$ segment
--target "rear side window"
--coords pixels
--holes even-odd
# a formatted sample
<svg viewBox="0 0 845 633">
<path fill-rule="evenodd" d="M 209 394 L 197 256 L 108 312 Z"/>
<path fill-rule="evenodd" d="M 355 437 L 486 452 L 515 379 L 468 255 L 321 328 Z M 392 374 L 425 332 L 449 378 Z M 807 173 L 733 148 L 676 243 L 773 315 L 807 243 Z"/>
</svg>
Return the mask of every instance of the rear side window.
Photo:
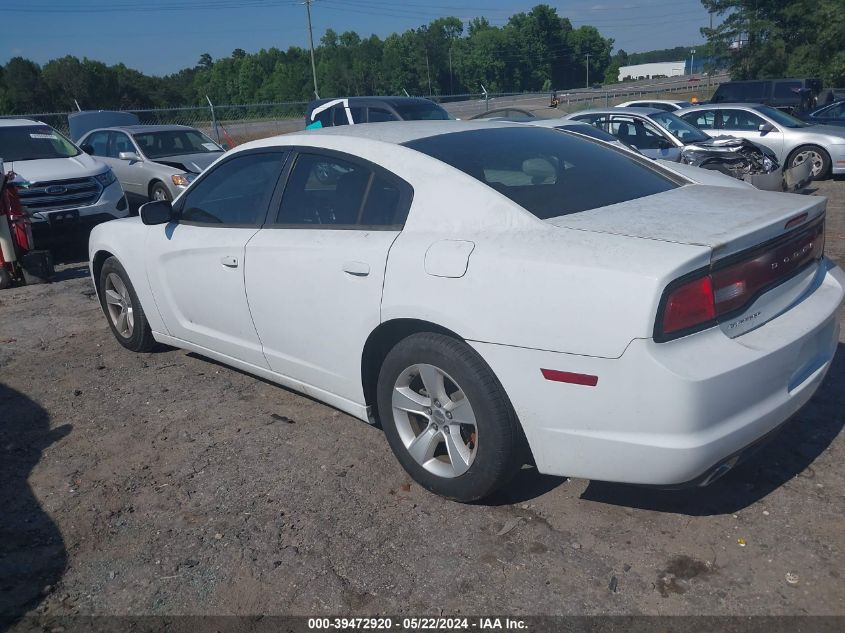
<svg viewBox="0 0 845 633">
<path fill-rule="evenodd" d="M 297 225 L 326 228 L 334 226 L 347 228 L 357 226 L 397 226 L 404 223 L 408 201 L 397 181 L 378 173 L 364 165 L 347 161 L 337 157 L 303 153 L 299 155 L 288 179 L 275 223 L 279 225 Z"/>
<path fill-rule="evenodd" d="M 540 219 L 548 219 L 644 197 L 676 188 L 676 183 L 639 159 L 630 157 L 623 151 L 580 137 L 558 133 L 554 130 L 525 127 L 503 127 L 446 134 L 410 141 L 406 146 L 435 158 L 460 170 L 501 193 Z"/>
<path fill-rule="evenodd" d="M 287 154 L 281 152 L 268 152 L 241 155 L 224 162 L 210 171 L 186 193 L 180 217 L 181 221 L 212 226 L 230 225 L 255 226 L 262 224 Z"/>
<path fill-rule="evenodd" d="M 711 110 L 705 110 L 685 114 L 680 117 L 684 120 L 702 130 L 707 130 L 714 129 L 715 125 L 715 112 Z"/>
</svg>

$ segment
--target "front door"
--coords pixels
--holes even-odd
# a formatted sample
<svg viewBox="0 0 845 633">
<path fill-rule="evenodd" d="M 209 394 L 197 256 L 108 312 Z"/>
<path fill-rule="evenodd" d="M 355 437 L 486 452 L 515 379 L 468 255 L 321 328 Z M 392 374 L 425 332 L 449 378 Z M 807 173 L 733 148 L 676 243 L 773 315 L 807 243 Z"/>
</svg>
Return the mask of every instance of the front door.
<svg viewBox="0 0 845 633">
<path fill-rule="evenodd" d="M 120 154 L 125 152 L 137 154 L 140 159 L 140 153 L 128 134 L 123 132 L 111 131 L 109 135 L 108 162 L 126 192 L 144 198 L 148 197 L 147 183 L 143 160 L 124 160 L 119 158 Z"/>
<path fill-rule="evenodd" d="M 246 289 L 253 318 L 269 367 L 280 374 L 362 405 L 364 401 L 361 384 L 361 354 L 368 336 L 380 324 L 380 310 L 385 267 L 390 248 L 403 226 L 412 194 L 408 184 L 383 169 L 348 156 L 312 150 L 299 153 L 288 178 L 280 206 L 246 248 Z"/>
<path fill-rule="evenodd" d="M 767 147 L 777 154 L 780 160 L 783 161 L 784 136 L 782 131 L 773 123 L 747 110 L 731 109 L 716 110 L 716 135 L 723 136 L 732 136 L 744 138 Z M 770 131 L 760 132 L 760 125 L 770 125 L 774 128 Z"/>
<path fill-rule="evenodd" d="M 236 154 L 202 176 L 180 199 L 177 223 L 150 227 L 146 243 L 148 273 L 158 308 L 171 336 L 266 369 L 267 365 L 249 310 L 244 283 L 245 245 L 255 236 L 264 220 L 287 154 L 276 150 L 257 150 Z"/>
</svg>

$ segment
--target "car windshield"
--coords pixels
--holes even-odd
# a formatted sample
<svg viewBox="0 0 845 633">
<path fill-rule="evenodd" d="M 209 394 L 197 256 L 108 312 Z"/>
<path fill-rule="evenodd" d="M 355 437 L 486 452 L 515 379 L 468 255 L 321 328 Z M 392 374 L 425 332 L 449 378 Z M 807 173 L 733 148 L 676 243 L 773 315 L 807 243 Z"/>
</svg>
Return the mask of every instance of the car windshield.
<svg viewBox="0 0 845 633">
<path fill-rule="evenodd" d="M 801 128 L 810 126 L 810 124 L 802 121 L 770 106 L 761 106 L 755 106 L 754 108 L 759 112 L 765 115 L 781 126 L 789 128 Z"/>
<path fill-rule="evenodd" d="M 708 135 L 689 123 L 674 114 L 667 112 L 660 112 L 662 113 L 649 115 L 649 117 L 661 127 L 669 132 L 682 143 L 687 144 L 702 142 L 711 139 Z"/>
<path fill-rule="evenodd" d="M 433 103 L 429 104 L 400 104 L 393 106 L 403 120 L 449 120 L 450 116 L 443 108 Z"/>
<path fill-rule="evenodd" d="M 208 137 L 196 130 L 170 130 L 166 131 L 137 133 L 133 137 L 145 155 L 149 158 L 153 159 L 171 156 L 200 153 L 220 152 L 225 151 Z"/>
<path fill-rule="evenodd" d="M 483 129 L 445 134 L 419 139 L 405 143 L 408 147 L 433 157 L 462 171 L 504 195 L 540 219 L 547 219 L 580 212 L 648 196 L 676 188 L 677 184 L 648 163 L 611 146 L 574 135 L 560 133 L 554 130 L 526 126 Z"/>
<path fill-rule="evenodd" d="M 79 155 L 80 151 L 73 143 L 51 127 L 44 125 L 31 125 L 26 126 L 0 127 L 0 158 L 10 162 L 32 160 L 67 158 Z"/>
</svg>

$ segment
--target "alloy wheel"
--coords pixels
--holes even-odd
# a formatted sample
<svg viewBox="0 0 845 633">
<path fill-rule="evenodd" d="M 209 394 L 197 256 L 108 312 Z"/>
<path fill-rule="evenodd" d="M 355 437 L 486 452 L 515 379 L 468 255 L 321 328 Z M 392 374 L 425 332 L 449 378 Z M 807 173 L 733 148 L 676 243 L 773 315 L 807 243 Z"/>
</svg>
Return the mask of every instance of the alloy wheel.
<svg viewBox="0 0 845 633">
<path fill-rule="evenodd" d="M 110 273 L 105 279 L 104 294 L 109 316 L 114 328 L 121 337 L 128 339 L 132 336 L 134 329 L 134 313 L 130 294 L 121 277 L 115 273 Z"/>
<path fill-rule="evenodd" d="M 824 166 L 824 158 L 816 151 L 808 149 L 796 154 L 792 162 L 792 166 L 796 167 L 808 161 L 812 164 L 812 176 L 815 178 L 821 175 L 821 171 Z"/>
<path fill-rule="evenodd" d="M 405 369 L 397 378 L 392 394 L 392 409 L 396 428 L 403 445 L 414 460 L 432 474 L 446 478 L 453 478 L 464 474 L 472 465 L 477 455 L 478 443 L 478 432 L 474 411 L 465 393 L 455 380 L 438 367 L 428 364 L 415 364 Z"/>
</svg>

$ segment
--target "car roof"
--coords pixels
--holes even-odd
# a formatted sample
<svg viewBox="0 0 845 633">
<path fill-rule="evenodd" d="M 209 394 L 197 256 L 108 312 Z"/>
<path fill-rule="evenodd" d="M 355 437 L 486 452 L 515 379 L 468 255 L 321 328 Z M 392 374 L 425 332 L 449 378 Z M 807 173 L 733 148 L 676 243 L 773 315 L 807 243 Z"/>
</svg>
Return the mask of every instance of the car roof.
<svg viewBox="0 0 845 633">
<path fill-rule="evenodd" d="M 0 118 L 0 127 L 15 127 L 19 126 L 40 125 L 47 125 L 45 124 L 34 120 L 28 119 L 20 119 L 10 118 L 8 119 Z"/>
<path fill-rule="evenodd" d="M 402 121 L 336 126 L 309 130 L 257 140 L 239 146 L 235 150 L 280 145 L 296 145 L 298 139 L 312 139 L 319 136 L 356 138 L 393 144 L 401 144 L 424 138 L 447 134 L 484 129 L 499 129 L 504 126 L 522 128 L 527 126 L 515 122 L 474 120 L 470 121 L 444 120 L 442 121 Z"/>
<path fill-rule="evenodd" d="M 758 109 L 761 107 L 766 107 L 765 104 L 745 102 L 728 103 L 728 102 L 713 103 L 696 105 L 681 109 L 685 112 L 697 109 L 716 109 L 737 108 Z"/>
<path fill-rule="evenodd" d="M 637 114 L 645 116 L 653 114 L 664 114 L 668 113 L 664 110 L 656 108 L 644 107 L 625 107 L 624 109 L 617 107 L 612 107 L 608 108 L 600 108 L 584 110 L 573 113 L 574 114 L 583 114 L 587 113 L 600 114 L 613 114 L 617 115 L 632 114 Z"/>
<path fill-rule="evenodd" d="M 642 98 L 628 101 L 625 103 L 662 103 L 673 104 L 686 103 L 689 101 L 679 100 L 653 99 Z"/>
<path fill-rule="evenodd" d="M 390 96 L 352 96 L 348 97 L 344 97 L 326 98 L 313 101 L 309 103 L 309 110 L 317 106 L 340 99 L 347 99 L 350 104 L 356 103 L 361 104 L 368 102 L 385 103 L 394 106 L 406 104 L 435 103 L 428 98 L 420 97 Z"/>
<path fill-rule="evenodd" d="M 190 126 L 172 124 L 168 125 L 143 125 L 117 126 L 101 128 L 96 128 L 87 134 L 97 131 L 123 131 L 133 134 L 137 133 L 152 132 L 174 131 L 179 130 L 192 130 L 197 129 Z"/>
</svg>

